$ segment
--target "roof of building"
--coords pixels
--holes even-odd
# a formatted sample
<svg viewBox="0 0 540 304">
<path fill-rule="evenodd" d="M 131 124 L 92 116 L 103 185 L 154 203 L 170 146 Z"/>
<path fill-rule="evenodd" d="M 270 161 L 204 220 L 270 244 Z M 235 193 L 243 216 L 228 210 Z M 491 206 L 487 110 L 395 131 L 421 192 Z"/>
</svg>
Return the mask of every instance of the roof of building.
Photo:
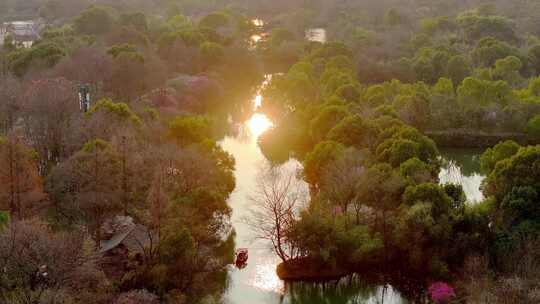
<svg viewBox="0 0 540 304">
<path fill-rule="evenodd" d="M 134 223 L 133 218 L 128 216 L 117 216 L 103 224 L 103 228 L 108 239 L 100 241 L 100 252 L 103 253 L 107 252 L 117 247 L 122 244 L 131 251 L 135 252 L 139 252 L 149 245 L 153 236 L 152 232 L 146 227 L 142 225 Z"/>
<path fill-rule="evenodd" d="M 16 21 L 12 22 L 5 22 L 3 25 L 4 31 L 12 35 L 15 40 L 35 40 L 39 38 L 39 32 L 40 28 L 39 24 L 33 21 Z"/>
</svg>

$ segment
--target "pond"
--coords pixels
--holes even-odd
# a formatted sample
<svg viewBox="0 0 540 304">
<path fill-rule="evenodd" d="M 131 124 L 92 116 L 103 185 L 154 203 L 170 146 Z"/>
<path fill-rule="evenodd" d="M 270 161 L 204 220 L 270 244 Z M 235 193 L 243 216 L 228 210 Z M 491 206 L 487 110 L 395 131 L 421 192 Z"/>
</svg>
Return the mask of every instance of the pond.
<svg viewBox="0 0 540 304">
<path fill-rule="evenodd" d="M 482 201 L 484 197 L 480 189 L 482 181 L 487 177 L 480 171 L 480 158 L 483 152 L 483 149 L 440 149 L 443 165 L 439 176 L 440 182 L 444 184 L 449 183 L 458 184 L 462 186 L 467 197 L 468 203 L 476 203 Z"/>
</svg>

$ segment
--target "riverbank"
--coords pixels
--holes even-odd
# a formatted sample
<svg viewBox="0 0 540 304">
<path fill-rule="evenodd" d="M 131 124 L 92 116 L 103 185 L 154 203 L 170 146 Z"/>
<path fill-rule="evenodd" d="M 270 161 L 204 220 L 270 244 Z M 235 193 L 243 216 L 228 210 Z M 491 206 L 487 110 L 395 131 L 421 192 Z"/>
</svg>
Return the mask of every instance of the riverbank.
<svg viewBox="0 0 540 304">
<path fill-rule="evenodd" d="M 302 258 L 289 261 L 286 263 L 280 263 L 277 267 L 277 274 L 280 279 L 286 281 L 314 281 L 316 282 L 333 280 L 341 278 L 351 274 L 351 271 L 342 267 L 338 266 L 325 265 L 317 262 L 315 260 L 307 258 Z"/>
<path fill-rule="evenodd" d="M 535 145 L 540 144 L 540 140 L 538 138 L 534 138 L 524 133 L 500 132 L 491 133 L 480 131 L 461 129 L 452 129 L 454 130 L 434 131 L 425 131 L 424 134 L 434 140 L 438 147 L 447 148 L 487 148 L 495 145 L 502 141 L 508 140 L 512 140 L 522 145 Z"/>
<path fill-rule="evenodd" d="M 374 265 L 365 265 L 365 267 L 334 267 L 318 263 L 308 258 L 303 258 L 287 262 L 287 264 L 282 263 L 277 266 L 277 273 L 281 280 L 291 283 L 315 283 L 319 286 L 336 286 L 341 282 L 352 284 L 353 282 L 359 286 L 391 286 L 399 295 L 411 300 L 415 303 L 421 303 L 425 302 L 426 290 L 426 284 L 432 280 L 423 273 L 409 273 L 399 270 L 398 267 L 389 267 L 388 271 L 383 271 Z"/>
</svg>

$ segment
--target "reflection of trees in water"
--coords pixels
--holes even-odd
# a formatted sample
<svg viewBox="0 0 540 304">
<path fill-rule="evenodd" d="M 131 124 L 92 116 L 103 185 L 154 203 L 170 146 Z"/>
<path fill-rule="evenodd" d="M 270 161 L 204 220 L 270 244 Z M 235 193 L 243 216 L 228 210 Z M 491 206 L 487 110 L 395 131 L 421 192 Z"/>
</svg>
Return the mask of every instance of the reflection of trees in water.
<svg viewBox="0 0 540 304">
<path fill-rule="evenodd" d="M 459 170 L 461 176 L 469 177 L 476 175 L 481 174 L 480 165 L 480 157 L 484 151 L 480 149 L 442 149 L 441 151 L 443 168 L 452 171 Z"/>
<path fill-rule="evenodd" d="M 287 304 L 324 304 L 328 303 L 337 304 L 391 304 L 422 303 L 424 298 L 423 288 L 412 282 L 400 282 L 396 280 L 380 278 L 366 280 L 357 275 L 352 275 L 342 279 L 324 283 L 309 283 L 295 282 L 286 284 L 286 296 L 280 303 Z"/>
<path fill-rule="evenodd" d="M 462 168 L 453 160 L 444 160 L 445 162 L 443 166 L 445 167 L 442 167 L 446 170 L 444 174 L 449 182 L 455 184 L 463 184 L 463 179 L 464 173 L 463 175 Z"/>
<path fill-rule="evenodd" d="M 442 183 L 449 183 L 461 185 L 467 196 L 467 199 L 471 202 L 480 201 L 484 198 L 480 188 L 482 181 L 486 177 L 481 173 L 480 166 L 480 158 L 483 152 L 481 149 L 445 149 L 441 151 L 441 172 L 439 176 Z"/>
</svg>

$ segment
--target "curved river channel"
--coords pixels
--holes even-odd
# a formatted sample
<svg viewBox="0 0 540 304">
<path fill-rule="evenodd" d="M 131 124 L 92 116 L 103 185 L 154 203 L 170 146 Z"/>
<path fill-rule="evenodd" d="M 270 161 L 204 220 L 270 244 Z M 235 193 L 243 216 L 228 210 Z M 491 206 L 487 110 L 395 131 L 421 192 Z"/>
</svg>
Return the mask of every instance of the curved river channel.
<svg viewBox="0 0 540 304">
<path fill-rule="evenodd" d="M 229 204 L 233 210 L 232 223 L 236 232 L 236 248 L 249 248 L 249 263 L 243 270 L 230 266 L 228 285 L 225 295 L 225 304 L 351 304 L 360 303 L 373 304 L 377 303 L 398 304 L 412 303 L 391 286 L 371 285 L 363 282 L 358 275 L 337 281 L 324 284 L 316 283 L 290 283 L 282 281 L 277 277 L 276 268 L 280 260 L 270 249 L 269 242 L 262 240 L 255 240 L 252 231 L 242 220 L 249 215 L 250 203 L 249 196 L 255 190 L 256 176 L 266 160 L 256 143 L 260 135 L 270 128 L 274 124 L 263 114 L 256 111 L 264 101 L 259 91 L 251 100 L 254 110 L 250 118 L 244 122 L 235 124 L 235 136 L 229 136 L 221 141 L 222 147 L 234 156 L 236 163 L 235 175 L 237 183 L 236 189 L 229 199 Z M 479 188 L 484 177 L 479 172 L 479 150 L 442 150 L 443 167 L 439 176 L 442 183 L 456 183 L 462 185 L 470 203 L 482 200 L 482 195 Z M 323 29 L 315 29 L 306 32 L 307 39 L 323 42 L 327 39 Z M 301 164 L 295 160 L 291 160 L 284 165 L 289 170 L 301 170 Z M 256 44 L 261 37 L 256 35 L 253 39 Z"/>
<path fill-rule="evenodd" d="M 250 228 L 243 222 L 243 218 L 249 215 L 250 203 L 249 196 L 255 189 L 255 181 L 259 169 L 267 161 L 260 150 L 257 144 L 258 137 L 272 126 L 272 122 L 263 114 L 256 112 L 246 121 L 236 125 L 236 135 L 227 137 L 221 142 L 222 147 L 236 158 L 236 168 L 235 175 L 238 186 L 230 198 L 229 203 L 233 211 L 232 223 L 236 232 L 236 248 L 249 248 L 249 259 L 248 264 L 243 270 L 231 266 L 229 272 L 229 285 L 225 295 L 225 304 L 311 304 L 380 303 L 399 304 L 408 302 L 396 291 L 392 287 L 372 286 L 363 284 L 356 278 L 326 284 L 306 283 L 287 283 L 279 279 L 276 273 L 276 266 L 280 263 L 279 259 L 270 249 L 269 243 L 263 240 L 255 240 Z M 289 170 L 297 170 L 301 168 L 301 164 L 295 160 L 291 160 L 283 165 Z M 259 93 L 252 100 L 254 109 L 261 105 L 262 97 Z"/>
</svg>

